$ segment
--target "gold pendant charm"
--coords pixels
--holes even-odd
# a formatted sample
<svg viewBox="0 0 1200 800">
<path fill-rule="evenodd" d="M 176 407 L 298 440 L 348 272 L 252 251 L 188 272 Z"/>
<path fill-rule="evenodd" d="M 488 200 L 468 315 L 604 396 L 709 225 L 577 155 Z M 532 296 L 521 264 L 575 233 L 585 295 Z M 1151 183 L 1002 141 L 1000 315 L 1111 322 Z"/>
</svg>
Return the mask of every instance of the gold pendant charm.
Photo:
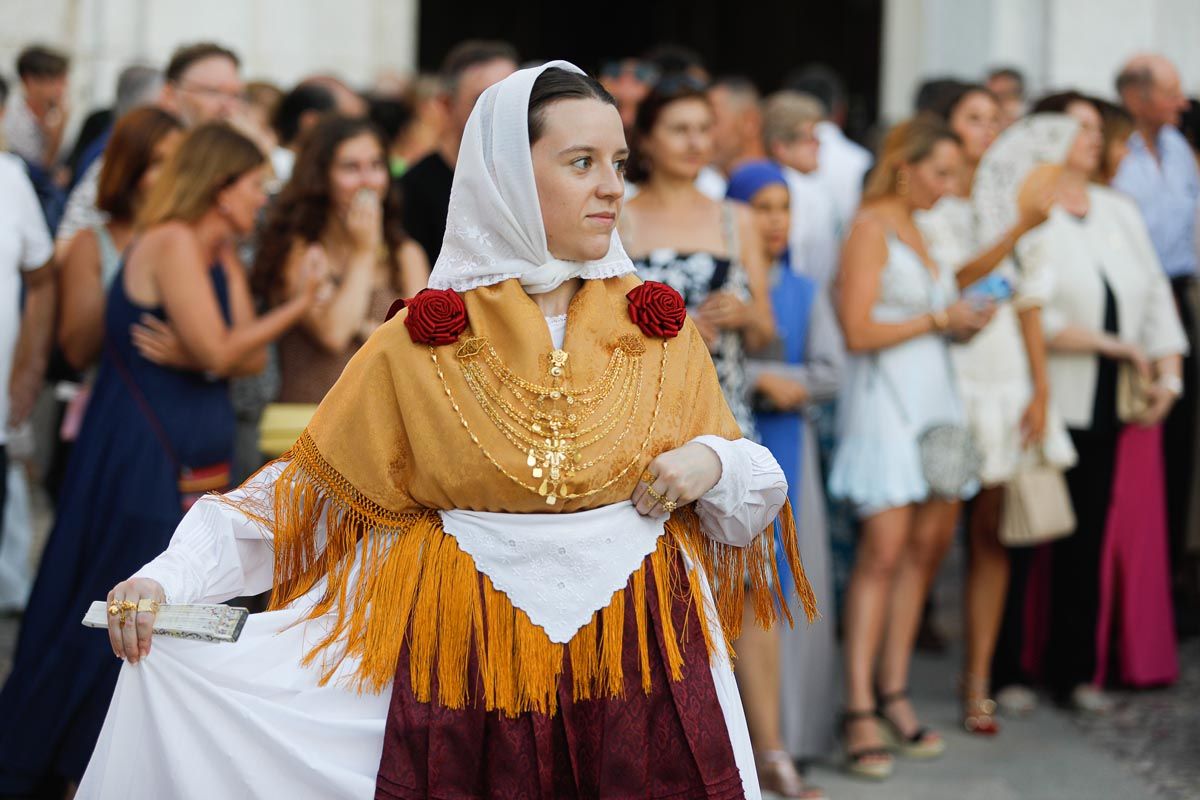
<svg viewBox="0 0 1200 800">
<path fill-rule="evenodd" d="M 543 469 L 540 467 L 535 467 L 532 471 L 532 478 L 538 479 L 543 477 Z"/>
<path fill-rule="evenodd" d="M 556 504 L 558 498 L 554 494 L 550 494 L 546 499 L 546 504 L 551 506 Z"/>
</svg>

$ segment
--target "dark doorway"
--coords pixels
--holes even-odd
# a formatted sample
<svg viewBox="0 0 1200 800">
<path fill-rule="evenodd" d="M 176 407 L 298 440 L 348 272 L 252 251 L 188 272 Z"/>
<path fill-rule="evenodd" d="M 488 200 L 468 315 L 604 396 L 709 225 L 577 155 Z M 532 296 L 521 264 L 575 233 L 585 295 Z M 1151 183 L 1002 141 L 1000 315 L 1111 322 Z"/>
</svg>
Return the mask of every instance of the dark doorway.
<svg viewBox="0 0 1200 800">
<path fill-rule="evenodd" d="M 436 70 L 448 49 L 465 38 L 501 38 L 514 44 L 524 59 L 566 58 L 593 72 L 606 60 L 640 54 L 657 44 L 672 43 L 688 46 L 700 53 L 713 75 L 742 74 L 754 80 L 765 93 L 777 89 L 784 76 L 795 67 L 814 62 L 826 63 L 843 75 L 850 95 L 849 131 L 861 136 L 875 120 L 878 103 L 883 0 L 838 0 L 834 2 L 810 0 L 612 0 L 606 3 L 573 5 L 535 0 L 500 2 L 493 0 L 420 0 L 419 61 L 422 70 Z"/>
</svg>

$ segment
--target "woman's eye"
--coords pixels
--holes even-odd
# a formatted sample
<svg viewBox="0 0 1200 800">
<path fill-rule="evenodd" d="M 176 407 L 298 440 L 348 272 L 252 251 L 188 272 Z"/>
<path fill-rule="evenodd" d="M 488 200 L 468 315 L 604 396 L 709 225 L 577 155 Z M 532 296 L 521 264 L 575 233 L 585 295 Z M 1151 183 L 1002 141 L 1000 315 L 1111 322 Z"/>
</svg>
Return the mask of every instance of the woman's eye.
<svg viewBox="0 0 1200 800">
<path fill-rule="evenodd" d="M 626 170 L 627 159 L 620 159 L 614 163 L 614 167 L 616 171 L 620 174 L 624 174 Z"/>
<path fill-rule="evenodd" d="M 581 157 L 572 162 L 572 166 L 574 166 L 580 169 L 588 169 L 591 165 L 591 157 Z"/>
</svg>

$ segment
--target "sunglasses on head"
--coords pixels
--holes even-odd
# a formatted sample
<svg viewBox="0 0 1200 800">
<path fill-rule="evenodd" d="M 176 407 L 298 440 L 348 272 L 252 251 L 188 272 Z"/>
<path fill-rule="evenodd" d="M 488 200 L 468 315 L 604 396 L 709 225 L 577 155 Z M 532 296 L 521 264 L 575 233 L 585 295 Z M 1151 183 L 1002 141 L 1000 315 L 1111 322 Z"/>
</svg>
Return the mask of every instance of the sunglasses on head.
<svg viewBox="0 0 1200 800">
<path fill-rule="evenodd" d="M 625 74 L 632 73 L 637 80 L 643 83 L 652 84 L 657 80 L 659 74 L 657 69 L 652 65 L 644 62 L 633 62 L 611 61 L 604 64 L 600 69 L 599 76 L 603 78 L 618 78 Z"/>
<path fill-rule="evenodd" d="M 660 94 L 670 95 L 685 92 L 702 92 L 708 90 L 708 84 L 703 80 L 691 74 L 684 72 L 679 72 L 662 76 L 654 85 L 654 90 Z"/>
</svg>

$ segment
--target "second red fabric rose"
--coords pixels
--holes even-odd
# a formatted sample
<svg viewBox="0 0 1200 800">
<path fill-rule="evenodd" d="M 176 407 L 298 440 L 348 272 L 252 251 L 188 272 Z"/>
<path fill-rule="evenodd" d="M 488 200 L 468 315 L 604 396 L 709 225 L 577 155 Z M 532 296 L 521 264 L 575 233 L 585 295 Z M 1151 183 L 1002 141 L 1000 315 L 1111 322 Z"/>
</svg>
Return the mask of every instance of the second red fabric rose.
<svg viewBox="0 0 1200 800">
<path fill-rule="evenodd" d="M 682 296 L 674 289 L 660 282 L 647 281 L 627 293 L 630 317 L 639 327 L 645 335 L 666 339 L 673 338 L 680 332 L 686 319 L 686 307 Z"/>
</svg>

